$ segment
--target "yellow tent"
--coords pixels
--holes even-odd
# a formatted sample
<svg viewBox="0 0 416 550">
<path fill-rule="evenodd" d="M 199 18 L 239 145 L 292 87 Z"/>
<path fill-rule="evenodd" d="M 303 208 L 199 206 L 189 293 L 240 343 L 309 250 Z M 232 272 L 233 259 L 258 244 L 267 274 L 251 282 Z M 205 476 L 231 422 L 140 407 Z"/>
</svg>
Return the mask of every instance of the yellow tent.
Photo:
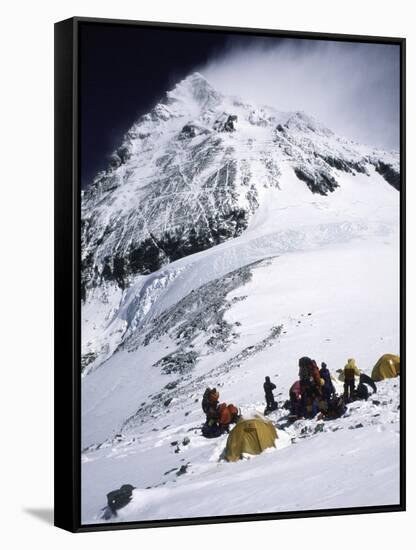
<svg viewBox="0 0 416 550">
<path fill-rule="evenodd" d="M 275 447 L 275 441 L 278 437 L 276 430 L 272 423 L 258 416 L 252 419 L 241 419 L 232 430 L 228 436 L 225 453 L 226 460 L 233 462 L 242 458 L 242 454 L 245 453 L 256 455 L 262 453 L 266 448 Z"/>
<path fill-rule="evenodd" d="M 400 374 L 400 357 L 396 355 L 390 354 L 385 354 L 378 360 L 372 371 L 371 378 L 375 381 L 379 381 L 388 378 L 394 378 Z"/>
</svg>

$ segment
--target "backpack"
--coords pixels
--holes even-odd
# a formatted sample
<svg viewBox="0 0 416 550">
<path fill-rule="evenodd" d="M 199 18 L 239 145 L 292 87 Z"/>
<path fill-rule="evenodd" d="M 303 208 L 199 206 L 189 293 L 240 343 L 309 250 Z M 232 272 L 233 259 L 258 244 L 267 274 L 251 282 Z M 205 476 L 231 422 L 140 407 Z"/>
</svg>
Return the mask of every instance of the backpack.
<svg viewBox="0 0 416 550">
<path fill-rule="evenodd" d="M 129 503 L 132 498 L 132 491 L 136 488 L 129 484 L 121 485 L 120 489 L 114 490 L 107 494 L 107 498 L 108 506 L 114 514 L 119 509 L 125 506 Z"/>
<path fill-rule="evenodd" d="M 361 383 L 359 383 L 358 387 L 357 385 L 356 394 L 358 399 L 360 399 L 367 400 L 369 396 L 369 392 L 367 387 L 365 384 Z"/>
<path fill-rule="evenodd" d="M 204 392 L 201 405 L 203 410 L 206 415 L 212 407 L 213 404 L 216 404 L 219 397 L 219 394 L 215 388 L 212 389 L 208 387 Z"/>
<path fill-rule="evenodd" d="M 305 381 L 309 380 L 309 369 L 307 365 L 303 364 L 299 367 L 299 378 L 301 381 Z"/>
<path fill-rule="evenodd" d="M 344 399 L 342 396 L 338 396 L 331 401 L 329 405 L 329 411 L 328 409 L 329 414 L 335 418 L 339 418 L 340 417 L 346 412 L 346 408 L 345 404 Z"/>
<path fill-rule="evenodd" d="M 320 372 L 320 376 L 324 381 L 327 386 L 330 386 L 331 384 L 331 378 L 329 370 L 325 368 L 326 369 L 321 368 L 319 372 Z"/>
<path fill-rule="evenodd" d="M 218 425 L 216 424 L 210 425 L 206 423 L 202 426 L 201 430 L 202 434 L 205 438 L 215 438 L 220 436 L 224 433 L 224 429 Z"/>
<path fill-rule="evenodd" d="M 219 406 L 218 415 L 218 421 L 220 426 L 224 427 L 228 426 L 231 422 L 232 418 L 230 411 L 226 404 L 227 403 L 223 403 Z"/>
<path fill-rule="evenodd" d="M 345 382 L 351 382 L 355 380 L 355 372 L 353 368 L 345 368 L 344 371 Z"/>
<path fill-rule="evenodd" d="M 201 406 L 204 413 L 207 414 L 208 411 L 210 406 L 209 397 L 209 396 L 212 391 L 212 389 L 208 387 L 205 391 L 203 395 Z"/>
<path fill-rule="evenodd" d="M 309 379 L 310 383 L 314 384 L 320 387 L 321 383 L 320 381 L 321 379 L 319 369 L 315 361 L 312 361 L 312 362 L 309 369 L 309 374 L 310 378 Z"/>
<path fill-rule="evenodd" d="M 208 395 L 208 401 L 212 404 L 218 404 L 219 396 L 219 392 L 215 389 L 217 388 L 213 388 Z"/>
<path fill-rule="evenodd" d="M 235 422 L 238 417 L 240 416 L 238 408 L 232 404 L 229 404 L 228 407 L 230 414 L 231 414 L 232 422 Z"/>
</svg>

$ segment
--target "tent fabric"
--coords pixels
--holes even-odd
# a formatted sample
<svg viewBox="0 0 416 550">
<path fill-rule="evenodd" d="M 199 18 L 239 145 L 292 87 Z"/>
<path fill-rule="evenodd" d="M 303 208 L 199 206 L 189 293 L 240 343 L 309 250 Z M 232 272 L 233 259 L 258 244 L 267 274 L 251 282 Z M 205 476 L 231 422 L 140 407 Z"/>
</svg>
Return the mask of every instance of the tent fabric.
<svg viewBox="0 0 416 550">
<path fill-rule="evenodd" d="M 400 357 L 396 355 L 392 354 L 385 354 L 378 360 L 374 367 L 372 371 L 371 378 L 375 381 L 379 381 L 383 380 L 387 378 L 394 378 L 400 374 Z"/>
<path fill-rule="evenodd" d="M 278 437 L 276 430 L 272 423 L 258 416 L 252 419 L 241 419 L 231 431 L 228 437 L 225 452 L 225 456 L 226 460 L 233 462 L 241 459 L 244 453 L 255 455 L 259 454 L 267 448 L 275 447 L 275 441 Z"/>
</svg>

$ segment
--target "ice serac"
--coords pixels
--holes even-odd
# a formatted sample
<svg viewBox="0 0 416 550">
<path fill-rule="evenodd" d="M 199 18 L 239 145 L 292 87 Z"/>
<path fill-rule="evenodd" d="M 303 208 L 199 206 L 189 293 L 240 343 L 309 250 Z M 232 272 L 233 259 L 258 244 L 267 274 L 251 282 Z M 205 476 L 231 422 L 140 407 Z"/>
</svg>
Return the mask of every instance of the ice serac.
<svg viewBox="0 0 416 550">
<path fill-rule="evenodd" d="M 266 106 L 257 106 L 233 97 L 227 97 L 215 90 L 201 74 L 194 73 L 178 83 L 148 114 L 141 117 L 126 134 L 120 146 L 111 156 L 107 170 L 98 175 L 82 196 L 82 292 L 84 300 L 94 287 L 100 286 L 106 281 L 113 281 L 122 289 L 129 285 L 134 275 L 152 273 L 163 265 L 241 235 L 261 201 L 262 189 L 281 186 L 281 167 L 287 164 L 312 193 L 327 195 L 338 189 L 340 172 L 367 173 L 372 165 L 396 190 L 400 183 L 398 155 L 371 149 L 341 138 L 303 112 L 283 113 Z"/>
</svg>

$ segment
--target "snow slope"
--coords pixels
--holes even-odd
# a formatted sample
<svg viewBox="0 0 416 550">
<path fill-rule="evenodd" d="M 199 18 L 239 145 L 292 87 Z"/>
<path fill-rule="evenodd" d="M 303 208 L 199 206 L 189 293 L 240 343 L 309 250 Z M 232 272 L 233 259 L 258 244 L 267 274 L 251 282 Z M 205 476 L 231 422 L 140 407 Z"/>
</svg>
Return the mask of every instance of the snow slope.
<svg viewBox="0 0 416 550">
<path fill-rule="evenodd" d="M 261 456 L 246 459 L 234 464 L 216 460 L 225 444 L 225 435 L 217 444 L 206 445 L 205 456 L 211 461 L 204 465 L 201 449 L 191 447 L 196 439 L 195 433 L 187 447 L 180 444 L 180 451 L 170 463 L 176 469 L 160 478 L 163 483 L 150 488 L 138 488 L 131 503 L 119 513 L 115 521 L 129 521 L 221 515 L 328 509 L 341 506 L 345 507 L 385 505 L 399 503 L 398 439 L 397 414 L 389 410 L 390 419 L 377 420 L 378 408 L 374 407 L 366 423 L 365 413 L 354 409 L 354 421 L 348 417 L 341 421 L 328 423 L 327 431 L 314 433 L 316 426 L 293 426 L 290 431 L 291 439 L 278 440 L 276 448 L 265 451 Z M 123 474 L 141 480 L 141 475 L 136 473 L 137 465 L 130 455 L 131 448 L 124 448 L 118 455 L 125 469 Z M 160 453 L 173 453 L 170 441 L 179 435 L 166 433 Z M 188 465 L 186 474 L 178 476 L 178 468 L 184 464 Z M 311 429 L 311 433 L 301 434 L 301 429 Z M 150 464 L 146 462 L 142 465 L 149 469 L 152 476 Z M 397 388 L 390 388 L 391 394 L 397 394 Z M 88 467 L 84 466 L 86 475 L 90 474 Z M 282 430 L 279 434 L 283 437 L 287 433 Z M 164 464 L 157 456 L 158 464 Z M 97 513 L 97 523 L 101 519 Z"/>
<path fill-rule="evenodd" d="M 96 367 L 111 354 L 126 326 L 122 321 L 107 331 L 109 316 L 122 297 L 124 289 L 132 286 L 143 275 L 153 273 L 168 264 L 238 237 L 249 228 L 255 228 L 269 201 L 273 206 L 277 228 L 294 228 L 286 222 L 292 215 L 292 209 L 299 201 L 326 205 L 319 199 L 340 190 L 339 205 L 344 198 L 343 176 L 357 177 L 363 183 L 355 191 L 356 218 L 360 218 L 360 203 L 368 199 L 368 186 L 387 181 L 397 189 L 399 185 L 399 159 L 397 153 L 378 150 L 343 139 L 302 112 L 284 113 L 266 106 L 256 106 L 238 98 L 222 96 L 197 72 L 180 83 L 132 127 L 111 159 L 108 169 L 97 176 L 82 196 L 82 290 L 84 299 L 83 365 Z M 306 209 L 304 223 L 310 214 Z"/>
<path fill-rule="evenodd" d="M 299 156 L 287 162 L 280 155 L 278 185 L 256 185 L 256 205 L 241 232 L 207 248 L 170 261 L 150 273 L 134 273 L 124 289 L 112 280 L 102 279 L 98 286 L 91 286 L 83 308 L 84 367 L 82 385 L 82 519 L 85 524 L 104 520 L 100 519 L 106 493 L 128 482 L 136 487 L 133 500 L 120 513 L 116 521 L 206 516 L 398 503 L 399 495 L 399 381 L 380 382 L 378 394 L 368 401 L 351 405 L 346 416 L 334 422 L 298 421 L 289 427 L 284 409 L 271 416 L 280 434 L 276 449 L 232 465 L 220 460 L 227 437 L 207 441 L 199 434 L 203 418 L 200 400 L 206 385 L 219 388 L 222 401 L 235 403 L 246 416 L 264 410 L 262 383 L 267 374 L 276 383 L 278 400 L 282 405 L 297 374 L 297 360 L 304 354 L 327 363 L 333 374 L 352 356 L 367 374 L 382 353 L 399 353 L 399 193 L 366 157 L 364 171 L 332 165 L 330 173 L 338 185 L 326 194 L 313 192 L 295 172 Z M 344 142 L 303 115 L 284 119 L 304 152 L 317 151 L 322 140 L 330 140 L 332 149 L 345 148 Z M 176 90 L 175 114 L 185 107 L 199 114 L 201 103 L 211 109 L 227 100 L 211 93 L 182 103 L 189 89 Z M 261 156 L 253 140 L 254 153 L 248 159 L 253 180 L 259 182 L 264 166 L 255 164 Z M 254 116 L 251 124 L 261 133 L 270 130 Z M 108 195 L 104 195 L 103 212 L 110 212 Z M 190 205 L 188 218 L 199 223 Z M 358 160 L 360 146 L 354 148 Z M 314 134 L 306 141 L 305 132 Z M 122 196 L 113 190 L 115 200 Z"/>
<path fill-rule="evenodd" d="M 373 170 L 370 176 L 339 174 L 342 185 L 329 197 L 314 195 L 294 176 L 290 168 L 283 171 L 283 182 L 280 189 L 262 189 L 261 205 L 242 236 L 223 243 L 209 250 L 178 260 L 147 276 L 138 276 L 124 293 L 115 285 L 106 285 L 92 291 L 92 295 L 83 307 L 83 338 L 85 353 L 91 353 L 94 358 L 98 356 L 88 367 L 85 372 L 109 358 L 120 343 L 131 331 L 148 322 L 193 289 L 232 270 L 257 260 L 283 253 L 311 249 L 328 244 L 347 241 L 358 236 L 390 233 L 397 223 L 399 212 L 398 193 Z"/>
<path fill-rule="evenodd" d="M 225 479 L 234 465 L 217 464 L 226 441 L 205 441 L 198 432 L 203 418 L 198 400 L 207 384 L 220 387 L 222 400 L 235 403 L 248 413 L 263 409 L 262 380 L 268 374 L 277 382 L 281 402 L 297 374 L 297 359 L 304 354 L 326 361 L 332 371 L 343 366 L 348 356 L 354 356 L 359 366 L 368 372 L 382 352 L 399 350 L 398 290 L 398 244 L 393 222 L 398 208 L 391 207 L 391 219 L 384 214 L 387 204 L 367 205 L 367 216 L 349 222 L 337 211 L 328 213 L 318 204 L 310 205 L 310 219 L 316 222 L 301 229 L 302 238 L 279 239 L 278 221 L 271 223 L 272 234 L 260 229 L 261 211 L 253 222 L 253 236 L 247 234 L 234 241 L 171 264 L 162 272 L 178 271 L 170 292 L 157 293 L 141 329 L 134 330 L 118 352 L 83 379 L 82 435 L 84 447 L 90 446 L 83 455 L 83 517 L 85 522 L 95 522 L 106 493 L 125 482 L 139 487 L 134 501 L 120 515 L 120 520 L 165 517 L 188 517 L 190 509 L 197 515 L 211 515 L 217 499 L 222 502 L 218 514 L 363 505 L 398 501 L 398 388 L 387 382 L 387 400 L 393 399 L 376 424 L 372 418 L 378 408 L 356 412 L 356 421 L 366 427 L 359 433 L 321 434 L 307 444 L 310 467 L 319 472 L 331 472 L 322 489 L 304 492 L 293 488 L 304 463 L 298 463 L 298 454 L 305 456 L 295 445 L 258 459 L 253 464 L 236 467 L 252 493 L 258 493 L 258 501 L 222 498 L 218 491 L 218 468 Z M 248 264 L 251 275 L 225 296 L 226 306 L 222 319 L 231 326 L 230 344 L 223 350 L 211 349 L 206 343 L 213 334 L 209 327 L 200 328 L 193 340 L 182 345 L 175 330 L 197 305 L 196 290 L 202 293 L 203 314 L 208 308 L 204 285 L 215 279 L 214 287 L 208 289 L 210 298 L 220 293 L 219 311 L 223 298 L 224 274 Z M 179 348 L 183 354 L 196 351 L 197 362 L 189 372 L 164 374 L 157 362 Z M 228 495 L 241 491 L 241 477 L 233 475 Z M 164 473 L 188 463 L 190 476 Z M 393 205 L 396 191 L 385 184 L 386 193 Z M 270 201 L 263 220 L 273 219 Z M 338 473 L 346 469 L 352 473 L 347 481 Z M 208 495 L 199 503 L 201 487 L 206 487 Z M 186 436 L 192 438 L 189 446 L 179 445 Z M 152 337 L 146 346 L 141 338 L 150 333 Z M 180 452 L 174 453 L 173 441 L 178 441 Z M 332 213 L 333 221 L 323 225 L 321 215 L 330 220 Z M 273 339 L 273 328 L 282 326 Z M 267 486 L 270 496 L 261 497 Z M 297 236 L 299 229 L 295 223 L 293 231 Z M 346 429 L 346 420 L 337 423 Z M 180 302 L 188 297 L 188 302 L 182 307 Z M 276 486 L 268 478 L 275 475 Z M 271 258 L 251 265 L 261 258 Z M 280 473 L 285 480 L 283 488 Z"/>
</svg>

